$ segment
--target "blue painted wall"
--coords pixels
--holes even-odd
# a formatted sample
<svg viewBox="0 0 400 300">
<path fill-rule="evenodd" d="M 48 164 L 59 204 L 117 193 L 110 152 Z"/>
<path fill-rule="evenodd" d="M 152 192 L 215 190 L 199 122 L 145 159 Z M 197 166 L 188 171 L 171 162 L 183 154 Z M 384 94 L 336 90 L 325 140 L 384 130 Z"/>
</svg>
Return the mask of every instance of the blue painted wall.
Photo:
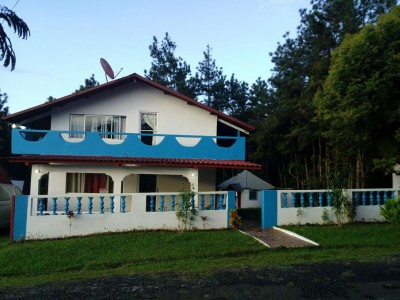
<svg viewBox="0 0 400 300">
<path fill-rule="evenodd" d="M 170 158 L 187 158 L 210 159 L 239 160 L 245 160 L 245 137 L 228 137 L 177 135 L 153 135 L 163 137 L 163 140 L 157 145 L 145 145 L 140 139 L 140 134 L 136 133 L 125 133 L 126 139 L 119 144 L 108 144 L 100 138 L 103 133 L 95 132 L 87 132 L 84 140 L 75 143 L 71 142 L 66 142 L 61 135 L 61 133 L 68 135 L 70 133 L 84 133 L 82 132 L 31 130 L 12 129 L 12 154 L 65 155 L 92 156 L 137 157 Z M 197 145 L 191 147 L 183 146 L 177 141 L 176 137 L 201 138 Z M 229 147 L 219 147 L 214 140 L 216 138 L 234 140 L 233 145 Z"/>
<path fill-rule="evenodd" d="M 236 192 L 234 191 L 228 191 L 227 209 L 228 216 L 227 221 L 227 228 L 230 228 L 230 211 L 236 208 L 235 206 L 236 200 Z"/>
<path fill-rule="evenodd" d="M 263 229 L 268 228 L 272 228 L 272 227 L 277 225 L 277 191 L 275 190 L 263 190 L 261 193 L 261 202 L 262 222 L 261 226 Z"/>
<path fill-rule="evenodd" d="M 28 203 L 28 196 L 24 195 L 20 195 L 15 197 L 14 216 L 14 222 L 13 231 L 12 235 L 13 241 L 24 240 L 25 240 L 26 236 L 27 215 Z"/>
</svg>

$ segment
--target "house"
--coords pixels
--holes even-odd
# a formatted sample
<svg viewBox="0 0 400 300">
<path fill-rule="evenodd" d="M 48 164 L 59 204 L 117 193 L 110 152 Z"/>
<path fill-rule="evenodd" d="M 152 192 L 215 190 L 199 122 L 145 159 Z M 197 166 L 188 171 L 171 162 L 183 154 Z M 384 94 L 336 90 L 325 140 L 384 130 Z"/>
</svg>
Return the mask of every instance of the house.
<svg viewBox="0 0 400 300">
<path fill-rule="evenodd" d="M 37 204 L 32 207 L 41 215 L 52 214 L 57 215 L 61 204 L 54 195 L 65 197 L 63 207 L 69 208 L 69 198 L 77 196 L 79 204 L 77 211 L 91 204 L 90 213 L 95 210 L 104 213 L 105 209 L 102 197 L 111 195 L 109 211 L 114 212 L 114 207 L 130 209 L 135 203 L 125 203 L 122 194 L 131 193 L 147 193 L 146 211 L 163 211 L 167 207 L 176 205 L 174 197 L 167 199 L 160 193 L 178 193 L 183 190 L 190 190 L 196 193 L 216 190 L 217 171 L 224 168 L 229 169 L 260 170 L 261 166 L 245 160 L 245 140 L 247 135 L 255 129 L 252 125 L 248 124 L 176 92 L 137 74 L 133 74 L 128 76 L 88 89 L 6 116 L 5 120 L 15 125 L 12 131 L 12 153 L 16 155 L 9 160 L 14 163 L 23 163 L 31 166 L 30 197 L 36 198 Z M 196 196 L 196 205 L 208 207 L 217 206 L 216 200 L 211 196 L 207 204 L 202 203 L 204 197 Z M 97 201 L 85 196 L 93 194 Z"/>
<path fill-rule="evenodd" d="M 245 170 L 218 185 L 218 188 L 224 190 L 234 190 L 237 192 L 236 207 L 239 208 L 261 208 L 261 191 L 274 189 L 275 187 L 255 175 L 249 171 Z"/>
</svg>

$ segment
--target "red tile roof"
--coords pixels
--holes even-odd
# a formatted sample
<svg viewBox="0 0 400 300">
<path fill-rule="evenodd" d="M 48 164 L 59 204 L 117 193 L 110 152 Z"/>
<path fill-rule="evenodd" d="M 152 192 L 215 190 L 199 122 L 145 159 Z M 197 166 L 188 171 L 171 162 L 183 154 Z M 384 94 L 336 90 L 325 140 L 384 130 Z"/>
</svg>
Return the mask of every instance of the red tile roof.
<svg viewBox="0 0 400 300">
<path fill-rule="evenodd" d="M 22 162 L 26 164 L 45 163 L 83 164 L 105 164 L 118 166 L 123 165 L 159 166 L 180 167 L 203 168 L 227 168 L 236 169 L 259 170 L 263 167 L 257 164 L 240 160 L 224 160 L 202 159 L 185 159 L 163 158 L 124 157 L 96 156 L 71 156 L 49 155 L 26 155 L 24 156 L 18 156 L 9 158 L 11 162 Z"/>
<path fill-rule="evenodd" d="M 177 98 L 187 102 L 187 104 L 196 106 L 207 111 L 221 119 L 237 126 L 247 131 L 251 131 L 255 130 L 255 127 L 247 123 L 225 114 L 217 110 L 199 102 L 191 98 L 185 96 L 173 90 L 159 84 L 135 73 L 128 76 L 108 82 L 98 86 L 86 89 L 58 99 L 38 105 L 33 107 L 4 117 L 4 120 L 15 123 L 20 123 L 25 120 L 49 111 L 54 107 L 61 106 L 79 99 L 85 99 L 85 101 L 89 101 L 89 97 L 109 89 L 139 81 L 147 84 Z"/>
</svg>

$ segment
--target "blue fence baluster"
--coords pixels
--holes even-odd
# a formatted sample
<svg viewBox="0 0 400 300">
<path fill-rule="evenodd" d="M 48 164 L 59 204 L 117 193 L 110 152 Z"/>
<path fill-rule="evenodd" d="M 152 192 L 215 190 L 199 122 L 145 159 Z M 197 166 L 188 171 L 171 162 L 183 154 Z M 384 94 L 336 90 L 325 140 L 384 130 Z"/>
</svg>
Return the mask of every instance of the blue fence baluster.
<svg viewBox="0 0 400 300">
<path fill-rule="evenodd" d="M 191 197 L 191 211 L 195 211 L 195 205 L 194 194 L 192 194 Z"/>
<path fill-rule="evenodd" d="M 219 199 L 218 204 L 218 210 L 222 210 L 223 208 L 223 203 L 224 195 L 222 194 L 220 194 L 218 198 Z"/>
<path fill-rule="evenodd" d="M 384 191 L 383 194 L 383 203 L 385 204 L 387 200 L 387 193 L 389 192 Z"/>
<path fill-rule="evenodd" d="M 154 212 L 155 210 L 155 195 L 150 195 L 150 212 Z"/>
<path fill-rule="evenodd" d="M 377 198 L 376 196 L 377 201 L 377 205 L 381 205 L 381 196 L 379 191 L 377 191 Z"/>
<path fill-rule="evenodd" d="M 395 191 L 392 191 L 391 196 L 392 199 L 395 199 Z"/>
<path fill-rule="evenodd" d="M 100 214 L 104 214 L 104 196 L 100 196 L 99 199 L 100 197 L 100 208 L 99 206 L 100 210 Z"/>
<path fill-rule="evenodd" d="M 283 207 L 286 208 L 287 208 L 287 193 L 284 192 L 283 195 Z"/>
<path fill-rule="evenodd" d="M 362 205 L 365 206 L 366 204 L 366 192 L 362 192 Z"/>
<path fill-rule="evenodd" d="M 171 195 L 171 204 L 170 211 L 174 211 L 175 209 L 175 195 Z"/>
<path fill-rule="evenodd" d="M 210 194 L 210 210 L 214 210 L 214 195 Z"/>
<path fill-rule="evenodd" d="M 165 195 L 161 195 L 160 197 L 161 197 L 159 208 L 159 209 L 161 212 L 164 211 L 164 201 Z"/>
<path fill-rule="evenodd" d="M 371 207 L 373 204 L 374 206 L 374 198 L 373 191 L 370 191 L 370 197 L 369 198 Z"/>
<path fill-rule="evenodd" d="M 82 197 L 77 197 L 77 203 L 78 201 L 77 206 L 77 214 L 80 215 L 81 213 L 81 209 L 82 205 L 81 203 Z"/>
<path fill-rule="evenodd" d="M 292 201 L 290 202 L 292 202 L 292 206 L 293 208 L 296 207 L 296 194 L 295 193 L 291 193 L 292 197 Z"/>
<path fill-rule="evenodd" d="M 304 207 L 304 193 L 300 193 L 300 206 L 303 207 Z"/>
<path fill-rule="evenodd" d="M 358 194 L 358 192 L 353 192 L 354 206 L 356 206 L 357 207 L 359 203 Z"/>
<path fill-rule="evenodd" d="M 57 197 L 53 197 L 52 200 L 53 200 L 53 204 L 52 208 L 53 212 L 53 215 L 57 215 Z"/>
<path fill-rule="evenodd" d="M 313 207 L 313 194 L 314 193 L 310 192 L 309 197 L 309 207 Z"/>
<path fill-rule="evenodd" d="M 121 197 L 121 208 L 120 212 L 123 213 L 125 213 L 126 205 L 126 196 L 124 195 L 122 196 Z"/>
<path fill-rule="evenodd" d="M 319 192 L 319 199 L 318 197 L 319 201 L 319 207 L 322 207 L 323 205 L 323 199 L 322 192 Z"/>
<path fill-rule="evenodd" d="M 330 207 L 331 207 L 331 192 L 328 192 L 327 195 L 327 206 Z"/>
<path fill-rule="evenodd" d="M 43 198 L 40 198 L 38 199 L 39 201 L 38 205 L 39 215 L 43 215 L 44 204 L 43 203 Z"/>
<path fill-rule="evenodd" d="M 93 198 L 94 197 L 90 196 L 88 198 L 89 201 L 88 206 L 88 214 L 92 214 L 93 204 Z"/>
<path fill-rule="evenodd" d="M 110 213 L 114 213 L 114 196 L 110 196 Z"/>
<path fill-rule="evenodd" d="M 201 197 L 200 204 L 200 210 L 205 210 L 205 196 L 206 195 L 202 194 L 199 196 Z"/>
<path fill-rule="evenodd" d="M 70 197 L 65 197 L 65 205 L 64 210 L 66 215 L 68 215 L 69 211 L 69 203 Z"/>
</svg>

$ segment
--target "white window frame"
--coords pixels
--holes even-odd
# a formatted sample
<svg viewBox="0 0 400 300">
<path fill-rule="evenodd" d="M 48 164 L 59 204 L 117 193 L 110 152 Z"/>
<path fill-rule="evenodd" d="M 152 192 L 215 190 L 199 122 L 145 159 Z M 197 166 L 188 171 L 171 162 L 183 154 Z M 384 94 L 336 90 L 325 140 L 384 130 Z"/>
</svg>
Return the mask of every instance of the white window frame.
<svg viewBox="0 0 400 300">
<path fill-rule="evenodd" d="M 110 132 L 121 133 L 125 132 L 126 128 L 126 116 L 103 115 L 85 114 L 71 114 L 69 123 L 70 131 L 98 132 Z M 100 136 L 103 138 L 112 139 L 124 139 L 124 135 L 119 135 L 105 134 Z M 71 133 L 69 138 L 83 138 L 85 134 L 77 134 Z M 87 123 L 89 118 L 96 121 L 96 122 Z M 101 120 L 100 124 L 97 124 L 98 120 Z M 77 121 L 73 123 L 73 119 L 76 119 Z M 87 128 L 89 124 L 91 128 Z M 110 131 L 108 129 L 110 125 Z"/>
</svg>

